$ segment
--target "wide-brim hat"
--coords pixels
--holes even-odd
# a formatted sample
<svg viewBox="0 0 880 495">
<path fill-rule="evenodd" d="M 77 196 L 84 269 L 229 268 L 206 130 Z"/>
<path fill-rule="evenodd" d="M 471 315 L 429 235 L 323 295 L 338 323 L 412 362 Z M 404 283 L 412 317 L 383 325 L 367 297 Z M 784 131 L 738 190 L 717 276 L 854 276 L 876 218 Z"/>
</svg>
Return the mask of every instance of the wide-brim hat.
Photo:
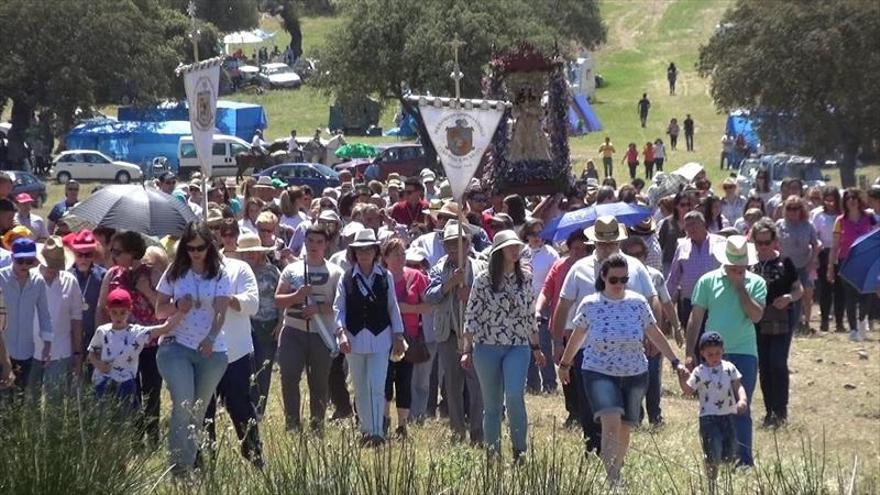
<svg viewBox="0 0 880 495">
<path fill-rule="evenodd" d="M 72 252 L 64 247 L 62 238 L 58 236 L 50 236 L 45 243 L 40 246 L 37 251 L 37 258 L 40 263 L 47 268 L 59 270 L 65 270 L 74 263 L 74 256 Z"/>
<path fill-rule="evenodd" d="M 594 242 L 617 242 L 627 238 L 627 234 L 626 227 L 618 222 L 616 218 L 612 216 L 602 216 L 596 219 L 595 224 L 585 229 L 584 232 L 588 239 Z"/>
<path fill-rule="evenodd" d="M 460 237 L 467 240 L 471 238 L 471 232 L 469 226 L 466 224 L 462 224 L 460 229 L 458 220 L 450 221 L 444 227 L 442 240 L 444 242 L 458 239 Z"/>
<path fill-rule="evenodd" d="M 436 213 L 437 217 L 456 218 L 461 218 L 461 210 L 460 205 L 456 202 L 450 201 L 446 201 L 440 208 Z"/>
<path fill-rule="evenodd" d="M 274 189 L 274 184 L 273 186 L 272 178 L 268 176 L 260 176 L 257 181 L 254 185 L 256 187 L 269 187 Z"/>
<path fill-rule="evenodd" d="M 215 225 L 221 223 L 223 220 L 223 215 L 221 210 L 216 208 L 210 208 L 207 213 L 206 220 L 207 225 Z"/>
<path fill-rule="evenodd" d="M 641 222 L 635 225 L 628 227 L 628 231 L 636 235 L 649 235 L 655 232 L 656 226 L 653 217 L 650 216 Z"/>
<path fill-rule="evenodd" d="M 498 232 L 494 235 L 492 246 L 490 250 L 490 255 L 507 247 L 512 246 L 524 246 L 524 244 L 515 231 L 507 229 Z"/>
<path fill-rule="evenodd" d="M 353 241 L 349 245 L 350 248 L 359 249 L 357 248 L 376 247 L 380 244 L 376 237 L 375 232 L 371 229 L 363 229 L 356 233 Z"/>
<path fill-rule="evenodd" d="M 89 253 L 95 251 L 98 243 L 91 230 L 83 229 L 73 235 L 70 241 L 70 248 L 76 253 Z"/>
<path fill-rule="evenodd" d="M 238 253 L 249 253 L 253 252 L 262 253 L 266 253 L 272 251 L 273 247 L 263 247 L 260 238 L 257 234 L 249 233 L 244 233 L 238 237 L 238 245 L 236 251 Z"/>
<path fill-rule="evenodd" d="M 730 266 L 751 266 L 758 262 L 756 249 L 754 244 L 749 242 L 744 235 L 734 235 L 727 238 L 725 242 L 719 242 L 713 246 L 713 253 L 718 261 L 723 265 Z"/>
</svg>

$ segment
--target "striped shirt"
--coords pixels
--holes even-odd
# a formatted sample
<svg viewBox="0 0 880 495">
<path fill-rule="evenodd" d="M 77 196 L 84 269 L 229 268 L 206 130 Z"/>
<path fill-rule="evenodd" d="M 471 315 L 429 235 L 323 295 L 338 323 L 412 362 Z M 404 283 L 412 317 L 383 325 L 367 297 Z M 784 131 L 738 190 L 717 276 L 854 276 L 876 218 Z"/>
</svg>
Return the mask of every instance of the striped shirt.
<svg viewBox="0 0 880 495">
<path fill-rule="evenodd" d="M 667 289 L 674 299 L 679 290 L 683 298 L 689 298 L 697 281 L 703 275 L 719 267 L 720 263 L 712 253 L 712 245 L 725 239 L 713 234 L 708 234 L 706 240 L 700 245 L 695 244 L 690 238 L 680 239 L 674 254 L 667 282 Z"/>
</svg>

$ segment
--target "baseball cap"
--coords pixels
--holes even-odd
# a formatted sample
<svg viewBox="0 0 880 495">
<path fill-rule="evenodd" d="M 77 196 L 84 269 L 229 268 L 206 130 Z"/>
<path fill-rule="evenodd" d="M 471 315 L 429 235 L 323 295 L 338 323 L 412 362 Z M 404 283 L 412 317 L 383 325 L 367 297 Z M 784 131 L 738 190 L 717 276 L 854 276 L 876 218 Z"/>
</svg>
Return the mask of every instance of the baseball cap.
<svg viewBox="0 0 880 495">
<path fill-rule="evenodd" d="M 15 196 L 15 198 L 16 202 L 20 204 L 23 203 L 31 203 L 33 202 L 33 198 L 27 193 L 21 193 Z"/>
<path fill-rule="evenodd" d="M 701 351 L 704 347 L 711 346 L 719 346 L 723 347 L 724 343 L 723 339 L 719 333 L 712 331 L 704 333 L 699 340 L 698 347 Z"/>
<path fill-rule="evenodd" d="M 36 244 L 33 240 L 23 237 L 15 240 L 12 244 L 12 256 L 14 259 L 29 258 L 36 258 L 37 253 Z"/>
<path fill-rule="evenodd" d="M 132 298 L 130 293 L 126 290 L 122 288 L 116 288 L 107 294 L 107 306 L 110 308 L 120 308 L 131 309 L 132 305 Z"/>
</svg>

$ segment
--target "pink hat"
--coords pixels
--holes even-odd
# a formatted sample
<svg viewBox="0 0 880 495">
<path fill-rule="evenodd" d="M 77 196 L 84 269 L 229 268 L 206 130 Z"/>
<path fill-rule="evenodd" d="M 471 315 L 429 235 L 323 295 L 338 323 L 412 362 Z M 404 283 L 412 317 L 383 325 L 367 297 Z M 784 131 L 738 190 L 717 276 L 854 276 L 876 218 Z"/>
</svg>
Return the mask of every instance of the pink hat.
<svg viewBox="0 0 880 495">
<path fill-rule="evenodd" d="M 25 203 L 31 203 L 34 201 L 32 197 L 27 193 L 21 193 L 15 196 L 15 198 L 16 202 L 20 204 Z"/>
</svg>

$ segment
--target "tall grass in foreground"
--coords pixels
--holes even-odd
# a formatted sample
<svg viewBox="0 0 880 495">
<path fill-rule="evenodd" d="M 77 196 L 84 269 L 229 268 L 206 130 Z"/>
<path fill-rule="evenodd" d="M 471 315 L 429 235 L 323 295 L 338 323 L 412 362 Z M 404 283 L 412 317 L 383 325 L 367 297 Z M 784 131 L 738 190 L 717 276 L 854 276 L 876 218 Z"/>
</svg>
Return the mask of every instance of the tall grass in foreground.
<svg viewBox="0 0 880 495">
<path fill-rule="evenodd" d="M 234 493 L 259 494 L 509 494 L 577 494 L 608 493 L 601 464 L 595 456 L 585 457 L 573 432 L 552 430 L 548 439 L 532 447 L 523 463 L 512 465 L 508 456 L 500 461 L 490 460 L 483 450 L 449 440 L 445 426 L 431 422 L 425 427 L 413 428 L 410 441 L 393 441 L 381 449 L 360 448 L 354 424 L 328 427 L 323 435 L 284 432 L 279 422 L 270 418 L 261 425 L 268 466 L 259 472 L 238 455 L 234 435 L 220 425 L 214 459 L 186 479 L 173 479 L 164 467 L 165 449 L 150 451 L 141 446 L 131 421 L 119 421 L 113 411 L 87 400 L 77 401 L 72 398 L 59 406 L 45 407 L 42 412 L 34 405 L 0 409 L 0 494 L 98 493 L 102 494 L 142 494 L 159 493 L 177 495 Z M 797 452 L 763 452 L 763 461 L 750 471 L 723 469 L 719 475 L 716 494 L 824 494 L 877 493 L 877 466 L 860 467 L 834 459 L 829 453 L 804 441 Z M 631 451 L 624 469 L 625 485 L 615 493 L 708 494 L 709 487 L 699 463 L 698 452 L 685 459 L 663 454 L 675 448 L 671 441 L 659 445 L 657 436 L 650 438 L 654 448 Z"/>
</svg>

